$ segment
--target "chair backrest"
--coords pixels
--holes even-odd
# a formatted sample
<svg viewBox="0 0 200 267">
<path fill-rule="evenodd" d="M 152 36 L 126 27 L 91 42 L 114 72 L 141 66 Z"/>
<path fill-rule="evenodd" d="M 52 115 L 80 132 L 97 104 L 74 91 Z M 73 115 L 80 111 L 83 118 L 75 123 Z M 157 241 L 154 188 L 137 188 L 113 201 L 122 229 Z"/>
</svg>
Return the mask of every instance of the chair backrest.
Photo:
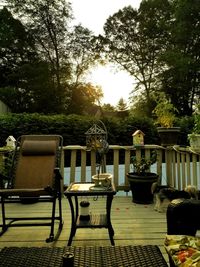
<svg viewBox="0 0 200 267">
<path fill-rule="evenodd" d="M 179 199 L 175 201 L 173 201 L 168 205 L 166 217 L 167 219 L 167 234 L 172 235 L 188 235 L 195 236 L 197 230 L 200 230 L 200 220 L 199 216 L 200 212 L 200 200 L 192 199 Z"/>
<path fill-rule="evenodd" d="M 54 188 L 55 184 L 54 177 L 54 168 L 56 167 L 60 168 L 61 157 L 62 149 L 62 137 L 58 135 L 24 135 L 17 139 L 17 145 L 14 156 L 13 172 L 12 179 L 12 188 L 19 189 L 29 189 L 48 188 L 46 187 Z"/>
</svg>

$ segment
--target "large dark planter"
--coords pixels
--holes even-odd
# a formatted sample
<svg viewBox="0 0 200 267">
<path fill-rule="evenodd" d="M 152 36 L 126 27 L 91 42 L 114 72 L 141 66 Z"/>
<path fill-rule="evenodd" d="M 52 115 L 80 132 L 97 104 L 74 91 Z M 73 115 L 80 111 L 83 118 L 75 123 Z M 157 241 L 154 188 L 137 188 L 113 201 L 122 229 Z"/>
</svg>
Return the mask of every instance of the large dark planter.
<svg viewBox="0 0 200 267">
<path fill-rule="evenodd" d="M 158 127 L 157 129 L 160 139 L 161 145 L 164 146 L 172 146 L 177 144 L 178 142 L 178 140 L 180 132 L 180 127 L 173 127 L 169 128 L 163 127 Z"/>
<path fill-rule="evenodd" d="M 148 172 L 143 175 L 142 174 L 138 175 L 137 173 L 131 172 L 132 173 L 127 173 L 128 180 L 130 185 L 130 188 L 132 192 L 132 200 L 134 203 L 145 204 L 149 204 L 153 202 L 153 195 L 151 191 L 151 187 L 153 183 L 158 181 L 158 176 L 156 173 L 152 173 Z"/>
</svg>

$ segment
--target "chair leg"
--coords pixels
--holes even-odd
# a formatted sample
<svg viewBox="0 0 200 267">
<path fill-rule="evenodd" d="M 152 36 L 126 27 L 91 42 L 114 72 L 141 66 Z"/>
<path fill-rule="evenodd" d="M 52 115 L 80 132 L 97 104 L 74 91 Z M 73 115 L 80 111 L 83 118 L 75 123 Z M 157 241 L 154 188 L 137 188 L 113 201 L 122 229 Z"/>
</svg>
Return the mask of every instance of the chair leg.
<svg viewBox="0 0 200 267">
<path fill-rule="evenodd" d="M 5 204 L 4 199 L 5 198 L 1 197 L 1 201 L 2 213 L 2 230 L 0 232 L 0 237 L 2 235 L 7 231 L 8 227 L 6 224 L 5 213 Z"/>
<path fill-rule="evenodd" d="M 48 238 L 47 237 L 46 242 L 48 242 L 48 243 L 53 241 L 54 239 L 54 230 L 55 216 L 56 202 L 56 198 L 53 199 L 52 208 L 52 212 L 51 225 L 50 234 Z"/>
<path fill-rule="evenodd" d="M 58 198 L 58 210 L 59 214 L 57 218 L 56 215 L 56 198 L 57 200 L 56 196 L 53 200 L 52 207 L 52 212 L 51 225 L 50 234 L 48 238 L 47 237 L 46 242 L 48 242 L 48 243 L 58 239 L 59 236 L 63 227 L 62 212 L 61 194 L 62 193 L 59 193 Z M 59 221 L 58 231 L 57 232 L 55 237 L 54 235 L 54 231 L 55 219 L 58 219 Z"/>
<path fill-rule="evenodd" d="M 55 236 L 54 235 L 54 240 L 57 240 L 59 237 L 61 233 L 63 226 L 64 223 L 62 217 L 62 212 L 61 197 L 61 193 L 59 193 L 58 198 L 58 203 L 59 207 L 58 205 L 59 211 L 58 209 L 59 215 L 59 216 L 55 218 L 59 220 L 59 224 L 57 232 Z"/>
<path fill-rule="evenodd" d="M 52 201 L 52 213 L 50 227 L 50 232 L 49 236 L 46 240 L 47 243 L 52 242 L 58 238 L 60 234 L 63 227 L 62 214 L 62 213 L 61 194 L 58 195 L 59 215 L 59 216 L 56 217 L 56 201 L 57 197 L 54 197 Z M 4 198 L 2 196 L 0 200 L 1 204 L 1 208 L 2 212 L 1 211 L 2 217 L 2 224 L 0 224 L 1 229 L 0 232 L 0 236 L 2 236 L 8 229 L 10 225 L 11 227 L 12 222 L 13 222 L 20 219 L 22 220 L 25 219 L 29 219 L 27 218 L 9 218 L 11 219 L 9 223 L 6 224 L 5 204 Z M 56 236 L 54 236 L 54 234 L 55 220 L 59 220 L 59 224 L 58 229 Z M 16 224 L 15 224 L 15 226 L 20 226 Z M 46 219 L 48 219 L 47 217 Z"/>
<path fill-rule="evenodd" d="M 61 230 L 63 225 L 62 214 L 62 203 L 60 202 L 62 202 L 61 198 L 61 194 L 60 192 L 58 197 L 59 211 L 59 221 L 60 219 L 59 226 L 60 231 Z"/>
</svg>

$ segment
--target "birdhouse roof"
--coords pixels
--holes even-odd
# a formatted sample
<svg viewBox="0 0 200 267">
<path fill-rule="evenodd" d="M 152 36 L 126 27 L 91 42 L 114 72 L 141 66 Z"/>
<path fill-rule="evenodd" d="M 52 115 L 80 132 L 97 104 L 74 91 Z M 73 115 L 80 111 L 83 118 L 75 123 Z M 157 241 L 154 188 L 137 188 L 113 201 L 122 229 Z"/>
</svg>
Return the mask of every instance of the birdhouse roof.
<svg viewBox="0 0 200 267">
<path fill-rule="evenodd" d="M 135 135 L 142 134 L 144 137 L 145 134 L 140 130 L 136 130 L 132 135 L 133 136 L 137 136 Z"/>
<path fill-rule="evenodd" d="M 16 140 L 13 136 L 9 136 L 6 140 L 7 141 L 16 141 Z"/>
</svg>

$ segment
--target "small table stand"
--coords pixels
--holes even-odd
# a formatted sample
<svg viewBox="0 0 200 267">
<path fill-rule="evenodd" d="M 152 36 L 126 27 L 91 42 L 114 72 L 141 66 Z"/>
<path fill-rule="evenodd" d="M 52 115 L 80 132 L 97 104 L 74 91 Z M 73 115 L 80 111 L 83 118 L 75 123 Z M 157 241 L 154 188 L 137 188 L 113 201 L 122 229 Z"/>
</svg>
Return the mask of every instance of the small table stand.
<svg viewBox="0 0 200 267">
<path fill-rule="evenodd" d="M 116 193 L 115 187 L 113 183 L 109 188 L 105 188 L 104 190 L 95 190 L 94 183 L 80 183 L 74 182 L 76 183 L 71 183 L 70 185 L 64 193 L 64 194 L 67 198 L 68 199 L 71 211 L 71 230 L 68 242 L 68 246 L 70 246 L 72 242 L 72 240 L 75 235 L 77 228 L 107 228 L 108 230 L 109 235 L 111 243 L 114 247 L 114 241 L 113 237 L 114 235 L 114 231 L 111 222 L 111 216 L 110 216 L 113 197 Z M 78 197 L 81 196 L 105 196 L 107 197 L 106 202 L 106 214 L 93 215 L 91 214 L 89 220 L 80 220 L 79 212 Z M 74 196 L 74 204 L 72 200 L 72 199 Z M 92 190 L 90 189 L 92 186 Z"/>
</svg>

